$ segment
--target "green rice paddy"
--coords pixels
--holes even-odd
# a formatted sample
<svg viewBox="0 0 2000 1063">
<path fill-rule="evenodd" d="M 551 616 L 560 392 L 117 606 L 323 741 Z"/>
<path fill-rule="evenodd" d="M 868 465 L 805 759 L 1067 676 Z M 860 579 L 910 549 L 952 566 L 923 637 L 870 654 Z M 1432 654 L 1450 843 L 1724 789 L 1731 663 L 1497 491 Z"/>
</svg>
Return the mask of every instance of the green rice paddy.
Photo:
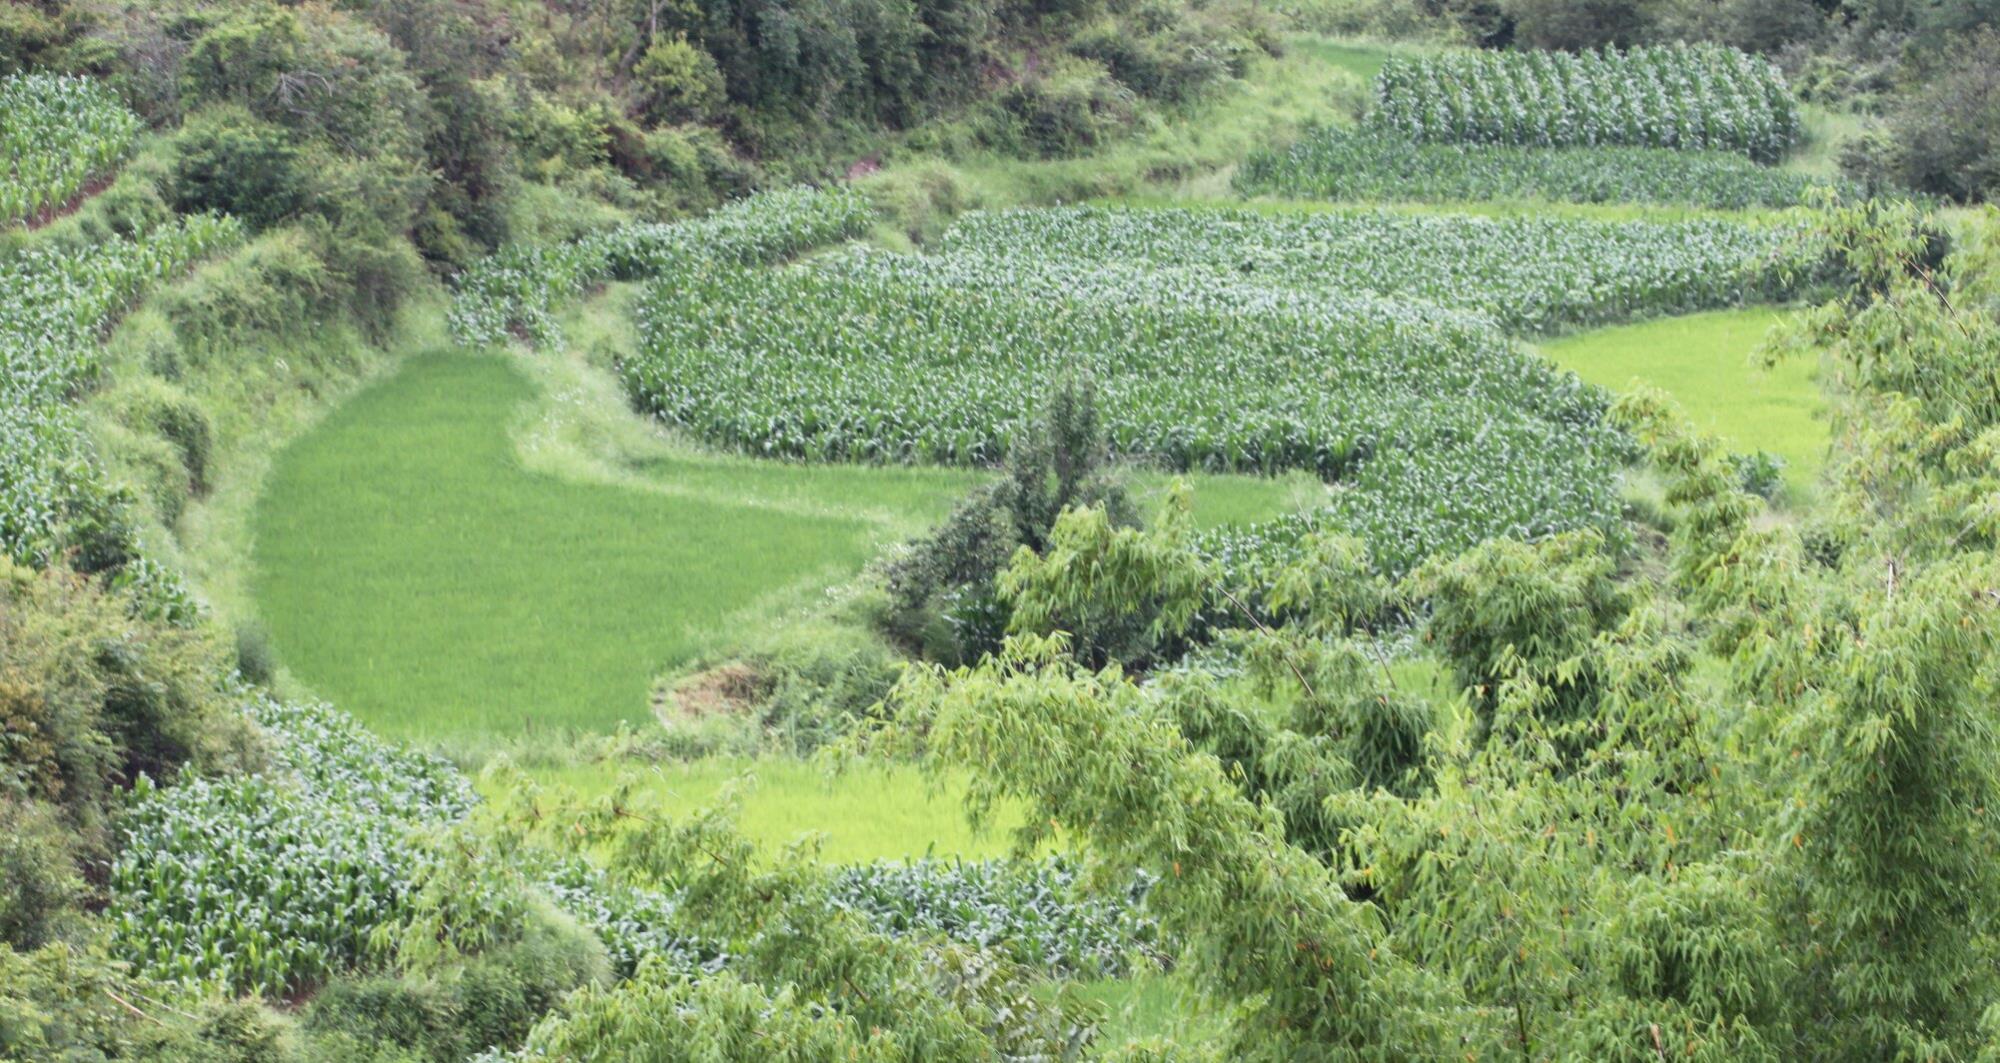
<svg viewBox="0 0 2000 1063">
<path fill-rule="evenodd" d="M 293 677 L 385 734 L 431 742 L 547 731 L 605 731 L 649 718 L 648 688 L 655 677 L 704 653 L 723 651 L 780 613 L 805 608 L 854 576 L 886 546 L 938 521 L 982 474 L 959 469 L 782 464 L 663 445 L 628 462 L 617 482 L 592 482 L 524 466 L 512 433 L 535 412 L 539 386 L 504 356 L 444 352 L 424 355 L 355 396 L 281 454 L 256 508 L 252 586 L 259 618 Z M 1264 520 L 1323 492 L 1311 480 L 1195 477 L 1198 522 Z M 1168 478 L 1142 475 L 1135 485 L 1143 499 L 1163 499 Z"/>
<path fill-rule="evenodd" d="M 1767 451 L 1786 461 L 1786 480 L 1795 491 L 1809 487 L 1823 463 L 1830 438 L 1814 377 L 1816 366 L 1791 360 L 1765 370 L 1752 360 L 1761 341 L 1787 313 L 1779 308 L 1759 307 L 1688 315 L 1581 333 L 1542 344 L 1540 353 L 1587 380 L 1619 392 L 1644 383 L 1668 392 L 1697 427 L 1720 436 L 1729 448 L 1740 452 Z"/>
</svg>

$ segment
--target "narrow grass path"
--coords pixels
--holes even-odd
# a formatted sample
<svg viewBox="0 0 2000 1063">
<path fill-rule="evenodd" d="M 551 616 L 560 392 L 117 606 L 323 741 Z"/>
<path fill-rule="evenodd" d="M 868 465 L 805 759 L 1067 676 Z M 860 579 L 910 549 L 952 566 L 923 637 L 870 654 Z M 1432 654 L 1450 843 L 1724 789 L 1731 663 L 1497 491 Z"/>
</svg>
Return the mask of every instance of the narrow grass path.
<svg viewBox="0 0 2000 1063">
<path fill-rule="evenodd" d="M 534 394 L 532 386 L 500 358 L 452 353 L 423 356 L 355 398 L 282 455 L 257 506 L 254 593 L 278 654 L 296 677 L 386 734 L 427 739 L 554 728 L 606 729 L 647 716 L 646 690 L 654 675 L 714 642 L 730 619 L 799 584 L 850 577 L 876 551 L 875 525 L 865 520 L 575 482 L 525 471 L 513 452 L 508 428 Z M 809 488 L 856 507 L 943 511 L 961 487 L 962 476 L 911 469 L 887 477 L 860 469 L 816 469 Z"/>
<path fill-rule="evenodd" d="M 1816 367 L 1799 361 L 1788 361 L 1766 371 L 1751 359 L 1761 340 L 1788 312 L 1777 308 L 1761 307 L 1694 314 L 1584 332 L 1541 344 L 1540 353 L 1586 380 L 1620 392 L 1645 383 L 1669 393 L 1697 427 L 1721 436 L 1730 448 L 1742 452 L 1767 451 L 1785 460 L 1787 482 L 1795 492 L 1811 486 L 1824 462 L 1830 430 L 1821 415 L 1822 403 L 1814 379 Z"/>
</svg>

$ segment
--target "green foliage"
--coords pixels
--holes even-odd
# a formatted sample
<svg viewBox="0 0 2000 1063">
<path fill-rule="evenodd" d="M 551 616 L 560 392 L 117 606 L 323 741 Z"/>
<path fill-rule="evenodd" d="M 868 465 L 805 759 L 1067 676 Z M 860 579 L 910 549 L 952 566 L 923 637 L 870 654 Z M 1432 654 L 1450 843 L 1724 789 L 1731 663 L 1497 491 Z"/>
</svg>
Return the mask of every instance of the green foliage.
<svg viewBox="0 0 2000 1063">
<path fill-rule="evenodd" d="M 1616 623 L 1631 605 L 1616 581 L 1616 559 L 1604 550 L 1601 537 L 1587 529 L 1532 544 L 1495 540 L 1452 559 L 1435 558 L 1410 576 L 1407 593 L 1432 605 L 1425 635 L 1439 646 L 1462 688 L 1471 691 L 1476 721 L 1475 742 L 1484 743 L 1493 730 L 1507 690 L 1531 684 L 1540 689 L 1537 722 L 1555 732 L 1568 726 L 1592 729 L 1602 681 L 1589 651 L 1596 636 Z"/>
<path fill-rule="evenodd" d="M 7 887 L 0 895 L 0 946 L 23 951 L 35 949 L 55 940 L 71 927 L 85 890 L 71 836 L 56 814 L 55 806 L 38 800 L 0 795 L 0 882 Z M 27 742 L 10 741 L 9 759 L 20 753 Z M 11 732 L 17 723 L 9 709 L 8 726 Z M 31 739 L 41 736 L 23 733 L 20 737 Z"/>
<path fill-rule="evenodd" d="M 1001 653 L 966 671 L 912 669 L 891 699 L 905 723 L 941 762 L 981 767 L 970 799 L 976 809 L 1005 794 L 1027 799 L 1036 810 L 1024 832 L 1030 839 L 1061 822 L 1111 866 L 1146 868 L 1157 876 L 1148 901 L 1169 940 L 1184 941 L 1191 970 L 1209 989 L 1227 997 L 1257 999 L 1241 1030 L 1259 1034 L 1236 1043 L 1237 1058 L 1286 1058 L 1305 1051 L 1327 1058 L 1369 1058 L 1382 1054 L 1424 1056 L 1444 1051 L 1443 1030 L 1408 1008 L 1436 992 L 1419 971 L 1388 951 L 1372 913 L 1346 897 L 1314 858 L 1286 843 L 1277 813 L 1240 795 L 1213 757 L 1193 753 L 1175 725 L 1114 667 L 1095 673 L 1077 668 L 1060 637 L 1011 637 Z"/>
<path fill-rule="evenodd" d="M 339 308 L 344 288 L 326 262 L 324 235 L 297 228 L 285 228 L 263 234 L 234 253 L 197 268 L 187 280 L 162 293 L 154 302 L 170 327 L 183 358 L 217 357 L 246 342 L 305 330 Z"/>
<path fill-rule="evenodd" d="M 1001 951 L 1015 962 L 1068 977 L 1117 977 L 1149 960 L 1158 949 L 1157 929 L 1141 908 L 1151 882 L 1142 874 L 1127 889 L 1101 895 L 1085 894 L 1075 869 L 1059 858 L 1024 865 L 1011 861 L 949 862 L 928 859 L 898 864 L 879 862 L 842 868 L 834 877 L 832 890 L 836 905 L 863 913 L 877 930 L 889 935 L 937 934 L 964 945 Z"/>
<path fill-rule="evenodd" d="M 1992 201 L 2000 192 L 2000 102 L 2000 29 L 1990 25 L 1955 43 L 1940 60 L 1936 77 L 1898 100 L 1884 121 L 1880 139 L 1861 140 L 1842 164 L 1856 179 L 1873 184 L 1885 177 L 1906 188 L 1961 202 Z"/>
<path fill-rule="evenodd" d="M 83 191 L 88 183 L 112 170 L 128 153 L 141 121 L 97 81 L 73 77 L 11 74 L 0 79 L 0 148 L 9 160 L 4 181 L 0 181 L 0 224 L 47 215 Z"/>
<path fill-rule="evenodd" d="M 1391 135 L 1329 127 L 1309 134 L 1283 150 L 1263 149 L 1248 157 L 1233 178 L 1234 187 L 1243 194 L 1358 201 L 1374 199 L 1433 201 L 1531 199 L 1593 203 L 1648 202 L 1730 209 L 1799 206 L 1822 181 L 1803 174 L 1756 165 L 1736 154 L 1641 147 L 1524 147 L 1479 143 L 1422 143 Z"/>
<path fill-rule="evenodd" d="M 788 988 L 774 993 L 725 973 L 696 979 L 664 965 L 647 964 L 629 981 L 609 990 L 584 989 L 564 1002 L 562 1010 L 537 1026 L 522 1049 L 505 1060 L 561 1060 L 592 1053 L 611 1053 L 635 1063 L 692 1063 L 697 1060 L 726 1063 L 870 1061 L 906 1058 L 890 1041 L 873 1037 L 848 1015 L 820 1010 Z"/>
<path fill-rule="evenodd" d="M 657 121 L 671 123 L 704 120 L 723 101 L 724 87 L 721 73 L 712 57 L 682 37 L 656 39 L 648 48 L 633 71 L 646 92 L 648 113 Z"/>
<path fill-rule="evenodd" d="M 1766 163 L 1782 157 L 1798 140 L 1802 127 L 1798 103 L 1774 65 L 1731 48 L 1677 43 L 1659 47 L 1579 53 L 1482 51 L 1445 53 L 1417 59 L 1393 58 L 1376 78 L 1376 105 L 1367 118 L 1368 129 L 1425 141 L 1561 147 L 1614 145 L 1737 152 Z"/>
<path fill-rule="evenodd" d="M 30 250 L 0 263 L 0 396 L 0 441 L 10 458 L 0 469 L 0 549 L 18 561 L 48 561 L 66 547 L 75 548 L 79 566 L 92 570 L 116 566 L 130 555 L 129 536 L 116 512 L 117 502 L 85 450 L 68 399 L 73 390 L 95 381 L 102 370 L 97 341 L 101 329 L 148 285 L 242 239 L 241 226 L 229 220 L 195 215 L 155 229 L 137 238 L 110 237 L 84 250 Z"/>
<path fill-rule="evenodd" d="M 1135 102 L 1128 89 L 1114 80 L 1101 64 L 1077 61 L 1016 82 L 997 97 L 996 104 L 1008 120 L 995 135 L 1004 147 L 1042 158 L 1062 158 L 1081 154 L 1128 130 L 1137 119 Z"/>
<path fill-rule="evenodd" d="M 741 266 L 768 264 L 861 233 L 873 218 L 864 198 L 845 188 L 819 190 L 801 187 L 755 195 L 698 219 L 682 223 L 627 226 L 561 245 L 514 247 L 486 259 L 459 277 L 450 323 L 454 336 L 467 345 L 496 344 L 516 334 L 544 347 L 560 341 L 552 312 L 590 287 L 612 279 L 630 280 L 657 277 L 717 264 Z"/>
<path fill-rule="evenodd" d="M 1095 387 L 1087 381 L 1057 380 L 1043 411 L 1008 455 L 1003 476 L 961 502 L 934 533 L 916 542 L 886 565 L 885 574 L 891 601 L 885 623 L 891 633 L 921 646 L 934 658 L 972 660 L 996 647 L 1010 620 L 996 578 L 1018 549 L 1044 550 L 1060 515 L 1074 507 L 1097 507 L 1111 524 L 1136 524 L 1136 509 L 1109 464 Z"/>
<path fill-rule="evenodd" d="M 303 1031 L 317 1039 L 339 1034 L 363 1044 L 409 1050 L 420 1059 L 457 1063 L 489 1049 L 518 1045 L 531 1027 L 574 989 L 604 983 L 601 947 L 588 935 L 553 913 L 530 909 L 516 941 L 483 951 L 443 977 L 377 975 L 336 977 L 315 994 L 303 1018 Z"/>
<path fill-rule="evenodd" d="M 523 1057 L 560 1058 L 590 1044 L 621 1055 L 675 1059 L 698 1049 L 715 1058 L 762 1058 L 796 1048 L 817 1059 L 816 1038 L 895 1059 L 1072 1058 L 1090 1036 L 1066 1000 L 1044 1001 L 1032 992 L 1027 973 L 1004 959 L 930 938 L 909 940 L 883 936 L 838 901 L 826 876 L 794 850 L 766 863 L 731 825 L 727 809 L 711 809 L 688 819 L 669 819 L 627 787 L 587 803 L 511 789 L 500 812 L 517 831 L 552 821 L 562 828 L 545 836 L 553 844 L 599 852 L 614 882 L 671 896 L 682 919 L 692 917 L 721 944 L 722 971 L 692 979 L 675 957 L 643 960 L 632 978 L 608 990 L 578 992 L 529 1035 Z M 732 1010 L 718 1001 L 706 1012 L 675 1006 L 684 993 L 739 994 L 753 1013 L 717 1021 Z"/>
<path fill-rule="evenodd" d="M 206 110 L 188 120 L 176 137 L 173 191 L 176 208 L 184 212 L 208 212 L 232 215 L 261 230 L 297 215 L 308 204 L 310 164 L 285 128 L 260 120 L 237 106 Z"/>
<path fill-rule="evenodd" d="M 300 137 L 323 141 L 357 157 L 415 156 L 414 132 L 424 96 L 408 70 L 403 54 L 377 28 L 337 10 L 287 7 L 259 3 L 228 8 L 189 43 L 179 69 L 179 95 L 190 111 L 214 103 L 238 105 L 262 120 L 282 126 Z"/>
<path fill-rule="evenodd" d="M 0 795 L 59 805 L 63 824 L 79 836 L 79 856 L 100 860 L 106 853 L 101 824 L 119 786 L 142 772 L 171 772 L 186 764 L 218 770 L 257 762 L 257 744 L 213 683 L 220 673 L 221 650 L 207 634 L 145 613 L 143 598 L 126 590 L 108 589 L 59 568 L 35 572 L 8 565 L 0 566 L 0 714 L 7 738 L 0 750 Z"/>
</svg>

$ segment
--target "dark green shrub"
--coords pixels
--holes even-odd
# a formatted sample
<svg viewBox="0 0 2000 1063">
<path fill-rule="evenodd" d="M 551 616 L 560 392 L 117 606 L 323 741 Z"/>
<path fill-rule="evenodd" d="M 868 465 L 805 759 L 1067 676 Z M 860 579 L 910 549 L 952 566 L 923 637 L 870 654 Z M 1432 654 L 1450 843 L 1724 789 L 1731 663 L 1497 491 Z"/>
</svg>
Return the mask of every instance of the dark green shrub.
<svg viewBox="0 0 2000 1063">
<path fill-rule="evenodd" d="M 1075 55 L 1101 63 L 1119 83 L 1146 98 L 1174 102 L 1189 100 L 1231 76 L 1239 76 L 1245 71 L 1249 46 L 1243 41 L 1212 29 L 1182 11 L 1147 5 L 1117 21 L 1103 21 L 1073 37 L 1068 49 Z"/>
<path fill-rule="evenodd" d="M 254 336 L 306 332 L 337 304 L 342 293 L 323 256 L 321 242 L 305 229 L 285 228 L 267 233 L 228 257 L 202 266 L 189 279 L 157 297 L 157 302 L 187 352 L 217 353 Z"/>
<path fill-rule="evenodd" d="M 682 36 L 657 39 L 639 60 L 634 73 L 645 95 L 646 114 L 656 122 L 669 123 L 695 122 L 707 119 L 724 100 L 724 86 L 721 73 L 712 56 Z"/>
<path fill-rule="evenodd" d="M 1012 120 L 1009 135 L 1018 143 L 1011 146 L 1045 158 L 1069 157 L 1088 151 L 1126 132 L 1137 119 L 1133 92 L 1117 82 L 1100 65 L 1084 62 L 1023 78 L 997 96 L 1000 109 Z"/>
<path fill-rule="evenodd" d="M 2000 191 L 2000 30 L 1988 27 L 1957 43 L 1943 58 L 1935 78 L 1901 98 L 1885 119 L 1882 136 L 1855 143 L 1841 161 L 1851 175 L 1865 184 L 1886 174 L 1907 188 L 1960 202 L 1992 200 Z"/>
<path fill-rule="evenodd" d="M 670 209 L 690 213 L 714 207 L 748 193 L 760 180 L 755 165 L 736 156 L 720 134 L 704 126 L 683 126 L 646 131 L 640 139 L 634 156 L 623 162 L 631 173 L 644 181 L 649 189 L 665 196 Z"/>
<path fill-rule="evenodd" d="M 1782 458 L 1762 450 L 1753 453 L 1737 455 L 1734 458 L 1742 490 L 1771 500 L 1782 492 L 1784 485 L 1783 472 L 1786 464 Z"/>
<path fill-rule="evenodd" d="M 37 573 L 0 563 L 0 721 L 5 721 L 6 756 L 0 759 L 0 791 L 60 805 L 64 822 L 79 832 L 80 853 L 102 856 L 102 819 L 116 789 L 142 771 L 165 774 L 186 763 L 218 768 L 255 762 L 253 729 L 213 686 L 223 659 L 209 634 L 148 617 L 135 596 L 56 568 Z"/>
<path fill-rule="evenodd" d="M 214 104 L 232 104 L 307 140 L 336 146 L 345 154 L 361 157 L 384 155 L 418 158 L 417 136 L 429 98 L 407 70 L 404 56 L 382 31 L 341 10 L 318 6 L 286 7 L 259 4 L 230 7 L 190 43 L 180 65 L 179 92 L 186 106 L 196 110 Z"/>
<path fill-rule="evenodd" d="M 1612 627 L 1630 606 L 1630 593 L 1615 581 L 1616 562 L 1596 530 L 1583 530 L 1558 535 L 1537 544 L 1492 539 L 1455 558 L 1434 558 L 1408 577 L 1405 588 L 1414 600 L 1428 603 L 1431 613 L 1426 633 L 1449 662 L 1458 685 L 1467 692 L 1476 718 L 1475 741 L 1484 743 L 1500 724 L 1499 714 L 1510 690 L 1540 689 L 1542 695 L 1532 714 L 1551 726 L 1586 725 L 1603 681 L 1584 653 L 1598 633 Z"/>
<path fill-rule="evenodd" d="M 1000 480 L 978 489 L 958 505 L 937 530 L 886 566 L 890 605 L 883 622 L 889 633 L 940 659 L 972 660 L 996 647 L 1006 628 L 1005 608 L 994 593 L 994 579 L 1019 547 L 1043 551 L 1058 517 L 1070 507 L 1104 508 L 1116 525 L 1137 524 L 1137 511 L 1112 469 L 1100 419 L 1095 386 L 1088 381 L 1064 380 L 1056 384 L 1041 418 L 1015 443 Z"/>
<path fill-rule="evenodd" d="M 175 207 L 184 212 L 213 212 L 234 215 L 261 230 L 293 216 L 307 205 L 311 192 L 307 159 L 287 130 L 257 118 L 241 108 L 223 107 L 206 111 L 189 120 L 175 139 L 175 159 L 172 182 Z"/>
<path fill-rule="evenodd" d="M 196 400 L 174 385 L 147 377 L 124 388 L 114 401 L 128 427 L 149 431 L 165 441 L 174 449 L 185 471 L 185 487 L 196 494 L 204 493 L 209 487 L 209 471 L 213 456 L 213 432 L 207 413 Z"/>
<path fill-rule="evenodd" d="M 245 680 L 261 686 L 268 686 L 274 681 L 278 662 L 267 633 L 260 623 L 250 621 L 238 625 L 235 632 L 235 656 L 237 673 Z"/>
<path fill-rule="evenodd" d="M 512 1048 L 536 1021 L 576 987 L 603 982 L 608 974 L 601 944 L 566 918 L 549 911 L 535 910 L 523 927 L 518 941 L 476 955 L 462 965 L 432 975 L 366 976 L 335 978 L 317 993 L 303 1020 L 306 1032 L 316 1037 L 342 1035 L 356 1042 L 395 1047 L 439 1063 L 454 1063 L 492 1048 Z"/>
<path fill-rule="evenodd" d="M 35 949 L 57 938 L 76 918 L 78 905 L 85 894 L 70 836 L 51 804 L 0 796 L 0 945 L 23 950 Z M 48 756 L 48 750 L 20 749 L 38 736 L 16 732 L 6 706 L 9 695 L 0 690 L 0 722 L 6 725 L 1 751 L 9 761 L 24 751 L 34 756 Z M 12 788 L 0 786 L 1 796 Z"/>
</svg>

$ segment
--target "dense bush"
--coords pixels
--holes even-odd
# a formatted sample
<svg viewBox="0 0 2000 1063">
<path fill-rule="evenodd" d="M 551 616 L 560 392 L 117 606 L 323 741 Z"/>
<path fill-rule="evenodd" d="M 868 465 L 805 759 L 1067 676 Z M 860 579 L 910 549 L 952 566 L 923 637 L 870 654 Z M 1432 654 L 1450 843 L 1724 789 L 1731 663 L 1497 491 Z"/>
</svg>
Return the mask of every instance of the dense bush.
<svg viewBox="0 0 2000 1063">
<path fill-rule="evenodd" d="M 1936 78 L 1902 98 L 1886 117 L 1877 135 L 1853 144 L 1843 162 L 1850 175 L 1866 184 L 1892 183 L 1962 203 L 1991 200 L 2000 194 L 2000 29 L 1990 27 L 1957 44 L 1940 61 Z"/>
<path fill-rule="evenodd" d="M 207 633 L 147 614 L 140 594 L 106 587 L 58 568 L 33 573 L 0 560 L 0 716 L 7 738 L 0 751 L 0 791 L 15 799 L 53 804 L 77 840 L 79 856 L 101 860 L 108 851 L 101 825 L 119 790 L 143 772 L 166 773 L 188 764 L 216 770 L 256 764 L 259 750 L 254 735 L 214 686 L 224 654 Z"/>
<path fill-rule="evenodd" d="M 883 619 L 889 632 L 933 659 L 971 661 L 996 648 L 1008 624 L 1007 609 L 1000 601 L 993 581 L 1018 549 L 1044 550 L 1056 518 L 1072 507 L 1096 507 L 1121 526 L 1137 523 L 1136 508 L 1111 464 L 1095 387 L 1089 380 L 1058 378 L 1052 383 L 1043 410 L 1008 452 L 1002 477 L 965 498 L 936 530 L 911 544 L 884 567 L 890 605 Z M 1131 632 L 1104 632 L 1107 638 Z"/>
<path fill-rule="evenodd" d="M 668 123 L 699 121 L 707 118 L 722 101 L 724 89 L 721 74 L 712 57 L 682 37 L 657 39 L 646 51 L 634 70 L 648 97 L 647 110 L 657 120 Z"/>
<path fill-rule="evenodd" d="M 173 187 L 176 208 L 184 212 L 208 212 L 232 215 L 260 230 L 290 218 L 306 206 L 310 192 L 310 165 L 285 128 L 257 119 L 238 107 L 207 110 L 189 120 L 176 136 Z"/>
<path fill-rule="evenodd" d="M 0 948 L 28 951 L 50 943 L 75 926 L 80 905 L 86 894 L 72 835 L 51 804 L 9 796 L 0 796 L 0 886 Z M 1 722 L 11 730 L 19 723 L 5 704 L 0 702 Z M 0 1036 L 0 1051 L 5 1049 L 5 1038 Z"/>
<path fill-rule="evenodd" d="M 863 913 L 879 931 L 890 934 L 938 934 L 962 944 L 1000 950 L 1019 963 L 1061 975 L 1091 978 L 1121 977 L 1139 960 L 1158 954 L 1157 929 L 1143 913 L 1143 898 L 1151 883 L 1143 874 L 1122 894 L 1101 897 L 1084 894 L 1076 872 L 1063 860 L 1049 859 L 1027 864 L 1004 861 L 966 862 L 925 860 L 901 864 L 881 862 L 844 868 L 835 875 L 832 890 L 837 905 Z"/>
<path fill-rule="evenodd" d="M 1391 58 L 1375 80 L 1376 104 L 1366 119 L 1369 129 L 1422 141 L 1541 146 L 1637 146 L 1738 152 L 1769 163 L 1792 148 L 1802 129 L 1798 103 L 1776 68 L 1766 61 L 1728 48 L 1676 44 L 1618 52 L 1453 52 L 1417 59 Z"/>
<path fill-rule="evenodd" d="M 321 1039 L 340 1034 L 361 1044 L 407 1050 L 436 1063 L 458 1063 L 489 1049 L 518 1045 L 532 1025 L 574 989 L 606 981 L 601 948 L 589 935 L 555 914 L 530 908 L 513 942 L 483 951 L 443 977 L 374 975 L 335 978 L 315 994 L 303 1017 L 304 1032 Z"/>
<path fill-rule="evenodd" d="M 1135 102 L 1130 90 L 1113 79 L 1100 64 L 1075 61 L 1015 82 L 999 95 L 996 102 L 1009 121 L 998 129 L 999 147 L 1045 158 L 1067 157 L 1083 153 L 1125 132 L 1137 118 Z"/>
<path fill-rule="evenodd" d="M 1760 166 L 1736 154 L 1625 147 L 1543 148 L 1477 144 L 1432 144 L 1415 142 L 1393 135 L 1353 132 L 1331 126 L 1309 134 L 1283 149 L 1261 149 L 1251 154 L 1236 172 L 1233 186 L 1242 193 L 1304 198 L 1441 201 L 1521 198 L 1581 202 L 1651 202 L 1731 209 L 1798 206 L 1807 202 L 1811 190 L 1828 182 L 1800 173 Z"/>
</svg>

